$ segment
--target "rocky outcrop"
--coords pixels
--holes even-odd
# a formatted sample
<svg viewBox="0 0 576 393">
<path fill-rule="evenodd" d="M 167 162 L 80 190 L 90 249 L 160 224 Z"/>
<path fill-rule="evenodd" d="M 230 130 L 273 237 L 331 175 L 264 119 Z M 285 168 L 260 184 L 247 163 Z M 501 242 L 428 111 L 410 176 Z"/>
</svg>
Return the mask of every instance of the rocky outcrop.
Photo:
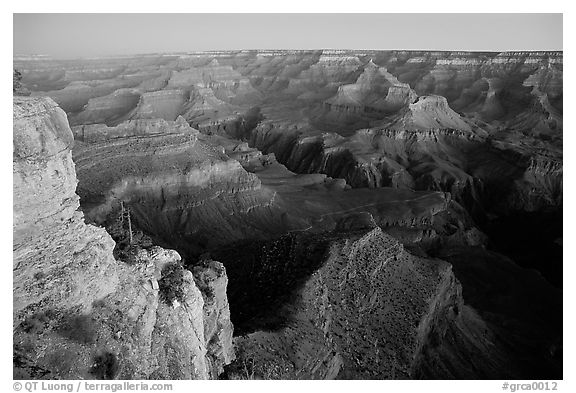
<svg viewBox="0 0 576 393">
<path fill-rule="evenodd" d="M 439 129 L 450 129 L 459 130 L 465 132 L 470 132 L 471 128 L 460 116 L 449 107 L 446 98 L 439 96 L 423 96 L 417 98 L 414 102 L 409 104 L 406 111 L 401 111 L 398 119 L 394 119 L 389 126 L 391 128 L 410 131 L 418 130 Z"/>
<path fill-rule="evenodd" d="M 231 378 L 243 377 L 244 370 L 253 374 L 253 378 L 274 379 L 405 379 L 418 377 L 425 378 L 465 378 L 472 375 L 510 376 L 515 375 L 511 368 L 504 368 L 506 355 L 494 345 L 497 340 L 490 329 L 474 311 L 464 304 L 460 286 L 447 262 L 418 257 L 409 253 L 395 240 L 377 228 L 352 235 L 342 234 L 331 238 L 295 239 L 286 244 L 279 242 L 267 246 L 265 261 L 278 257 L 279 270 L 306 269 L 298 266 L 297 253 L 307 250 L 312 270 L 303 280 L 296 294 L 288 295 L 291 301 L 276 313 L 282 316 L 280 326 L 259 330 L 235 339 L 239 350 L 239 361 L 228 371 Z M 429 360 L 439 362 L 434 369 L 421 367 L 425 359 L 429 359 L 429 353 L 424 349 L 431 347 L 449 354 L 441 359 Z M 259 286 L 259 278 L 255 273 L 253 284 Z M 298 280 L 298 274 L 291 272 L 290 278 Z M 477 356 L 465 355 L 471 349 Z M 235 263 L 230 259 L 230 269 L 234 269 Z"/>
<path fill-rule="evenodd" d="M 233 328 L 230 318 L 230 314 L 226 291 L 228 283 L 225 267 L 220 262 L 212 261 L 203 261 L 201 265 L 198 265 L 193 268 L 194 278 L 204 297 L 204 333 L 207 343 L 207 352 L 212 372 L 212 377 L 216 378 L 224 371 L 224 367 L 232 362 L 235 358 L 234 347 L 232 342 Z"/>
<path fill-rule="evenodd" d="M 215 262 L 195 269 L 194 274 L 182 267 L 178 252 L 157 247 L 144 248 L 133 244 L 134 256 L 130 264 L 113 259 L 114 242 L 104 229 L 86 224 L 75 192 L 77 180 L 71 150 L 73 139 L 65 114 L 50 98 L 14 98 L 14 150 L 13 154 L 14 188 L 13 295 L 14 379 L 144 379 L 153 378 L 176 379 L 214 379 L 234 357 L 231 341 L 232 330 L 226 298 L 226 273 L 222 266 Z"/>
</svg>

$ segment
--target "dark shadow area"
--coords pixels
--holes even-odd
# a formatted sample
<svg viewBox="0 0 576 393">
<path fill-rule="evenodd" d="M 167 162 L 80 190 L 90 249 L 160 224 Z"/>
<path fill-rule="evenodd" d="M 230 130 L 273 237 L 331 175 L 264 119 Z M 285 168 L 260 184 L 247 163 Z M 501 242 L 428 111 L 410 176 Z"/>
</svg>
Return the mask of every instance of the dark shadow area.
<svg viewBox="0 0 576 393">
<path fill-rule="evenodd" d="M 320 235 L 309 235 L 289 234 L 272 241 L 252 241 L 242 242 L 212 251 L 210 256 L 225 265 L 229 281 L 227 292 L 235 335 L 242 335 L 258 330 L 276 330 L 284 326 L 289 322 L 290 314 L 288 305 L 294 301 L 300 289 L 310 276 L 315 271 L 324 263 L 329 239 Z"/>
<path fill-rule="evenodd" d="M 465 303 L 473 307 L 494 330 L 502 348 L 512 355 L 523 376 L 528 374 L 531 378 L 562 379 L 563 336 L 562 291 L 555 288 L 536 271 L 522 268 L 504 256 L 480 247 L 455 247 L 444 251 L 438 256 L 451 263 L 455 274 L 462 286 Z"/>
<path fill-rule="evenodd" d="M 558 288 L 562 288 L 563 270 L 563 258 L 562 241 L 563 229 L 562 210 L 546 211 L 535 212 L 515 211 L 488 222 L 483 228 L 490 240 L 490 248 L 509 257 L 520 266 L 526 268 L 536 269 L 551 283 Z"/>
</svg>

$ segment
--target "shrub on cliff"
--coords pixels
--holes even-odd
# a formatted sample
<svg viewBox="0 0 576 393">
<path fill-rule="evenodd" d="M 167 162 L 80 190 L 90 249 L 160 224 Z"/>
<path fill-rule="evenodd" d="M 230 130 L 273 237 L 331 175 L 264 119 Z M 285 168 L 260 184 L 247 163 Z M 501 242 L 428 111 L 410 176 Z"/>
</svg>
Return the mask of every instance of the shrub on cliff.
<svg viewBox="0 0 576 393">
<path fill-rule="evenodd" d="M 184 267 L 179 264 L 171 264 L 166 266 L 162 269 L 161 278 L 159 281 L 159 286 L 160 298 L 168 304 L 172 305 L 175 299 L 182 303 L 184 296 L 184 292 L 183 288 L 184 282 Z"/>
<path fill-rule="evenodd" d="M 31 94 L 29 90 L 23 86 L 21 81 L 22 79 L 22 75 L 18 70 L 14 69 L 13 72 L 13 94 L 16 95 L 23 96 L 27 96 Z"/>
<path fill-rule="evenodd" d="M 20 72 L 18 70 L 14 69 L 13 72 L 13 93 L 16 93 L 22 86 L 21 82 L 22 76 Z"/>
<path fill-rule="evenodd" d="M 151 238 L 131 223 L 130 216 L 130 212 L 129 208 L 124 209 L 124 205 L 122 205 L 122 210 L 115 213 L 110 220 L 111 223 L 106 226 L 106 229 L 116 243 L 113 253 L 115 259 L 131 265 L 138 263 L 138 254 L 141 249 L 147 249 L 155 245 Z"/>
</svg>

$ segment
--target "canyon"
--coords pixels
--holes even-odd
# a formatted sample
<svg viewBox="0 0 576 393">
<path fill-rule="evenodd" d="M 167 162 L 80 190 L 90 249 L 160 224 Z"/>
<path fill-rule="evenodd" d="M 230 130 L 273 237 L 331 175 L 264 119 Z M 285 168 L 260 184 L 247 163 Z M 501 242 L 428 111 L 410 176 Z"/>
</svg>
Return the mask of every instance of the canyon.
<svg viewBox="0 0 576 393">
<path fill-rule="evenodd" d="M 65 60 L 40 57 L 13 58 L 29 97 L 14 96 L 14 304 L 14 378 L 223 379 L 562 379 L 562 356 L 563 52 L 446 52 L 322 50 L 314 51 L 253 51 L 199 52 Z"/>
</svg>

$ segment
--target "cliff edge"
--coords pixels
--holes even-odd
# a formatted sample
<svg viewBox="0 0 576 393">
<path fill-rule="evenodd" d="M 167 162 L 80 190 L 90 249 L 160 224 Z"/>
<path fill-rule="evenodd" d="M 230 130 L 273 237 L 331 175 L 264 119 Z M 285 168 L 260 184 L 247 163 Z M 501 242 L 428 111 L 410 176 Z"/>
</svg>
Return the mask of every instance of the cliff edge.
<svg viewBox="0 0 576 393">
<path fill-rule="evenodd" d="M 135 245 L 135 256 L 130 263 L 115 260 L 113 254 L 115 243 L 105 230 L 85 223 L 76 192 L 77 179 L 71 151 L 73 135 L 64 112 L 49 98 L 14 97 L 13 160 L 13 233 L 13 305 L 14 379 L 215 379 L 226 364 L 233 360 L 232 331 L 226 295 L 227 278 L 225 268 L 214 260 L 195 268 L 194 273 L 185 269 L 177 252 L 153 246 L 146 247 Z"/>
</svg>

